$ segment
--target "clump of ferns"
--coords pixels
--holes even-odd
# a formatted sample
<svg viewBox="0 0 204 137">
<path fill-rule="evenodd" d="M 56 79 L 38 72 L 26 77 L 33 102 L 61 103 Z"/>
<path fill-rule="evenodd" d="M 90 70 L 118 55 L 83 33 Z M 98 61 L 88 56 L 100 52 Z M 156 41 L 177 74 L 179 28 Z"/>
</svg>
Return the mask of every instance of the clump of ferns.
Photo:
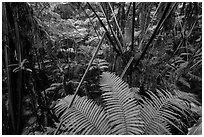
<svg viewBox="0 0 204 137">
<path fill-rule="evenodd" d="M 188 123 L 187 121 L 191 118 L 191 114 L 192 112 L 190 108 L 190 103 L 194 103 L 198 104 L 193 94 L 183 92 L 176 90 L 170 92 L 170 91 L 163 89 L 157 89 L 155 93 L 151 92 L 153 91 L 148 91 L 145 93 L 149 96 L 143 97 L 143 98 L 142 104 L 141 102 L 142 107 L 141 112 L 141 116 L 144 121 L 145 125 L 143 129 L 145 135 L 146 134 L 151 134 L 149 135 L 158 134 L 172 134 L 172 128 L 176 129 L 182 133 L 184 134 L 182 130 L 184 126 L 185 127 L 188 128 Z"/>
<path fill-rule="evenodd" d="M 100 84 L 102 92 L 103 106 L 99 106 L 92 100 L 85 97 L 76 97 L 73 104 L 71 108 L 68 107 L 73 96 L 67 96 L 59 101 L 54 108 L 54 110 L 60 121 L 63 121 L 63 127 L 62 132 L 66 134 L 92 134 L 97 135 L 104 134 L 115 134 L 113 135 L 124 134 L 171 134 L 171 128 L 172 126 L 181 131 L 180 125 L 185 124 L 179 119 L 182 117 L 188 118 L 190 113 L 191 113 L 187 102 L 196 102 L 192 94 L 184 93 L 176 90 L 174 94 L 166 90 L 158 89 L 154 92 L 149 91 L 146 93 L 149 97 L 140 96 L 137 88 L 129 88 L 128 84 L 120 78 L 114 74 L 108 72 L 104 72 L 101 77 Z"/>
</svg>

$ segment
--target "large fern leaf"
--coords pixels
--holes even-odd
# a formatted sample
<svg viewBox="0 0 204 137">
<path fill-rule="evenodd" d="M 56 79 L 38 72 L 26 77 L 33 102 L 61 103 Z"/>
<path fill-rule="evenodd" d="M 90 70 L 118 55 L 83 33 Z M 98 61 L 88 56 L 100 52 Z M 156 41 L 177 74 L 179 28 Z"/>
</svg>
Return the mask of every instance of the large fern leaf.
<svg viewBox="0 0 204 137">
<path fill-rule="evenodd" d="M 105 109 L 108 114 L 108 118 L 111 126 L 112 128 L 112 134 L 141 134 L 142 132 L 141 128 L 143 125 L 143 121 L 142 123 L 140 116 L 139 118 L 140 109 L 133 98 L 131 98 L 131 94 L 130 89 L 128 86 L 128 84 L 123 81 L 117 76 L 114 74 L 108 72 L 104 72 L 102 75 L 101 81 L 100 82 L 101 88 L 103 91 L 102 97 L 105 104 Z"/>
<path fill-rule="evenodd" d="M 73 104 L 71 108 L 68 108 L 70 101 L 73 96 L 71 95 L 72 96 L 68 96 L 60 100 L 55 107 L 55 111 L 58 116 L 60 117 L 60 121 L 64 121 L 64 126 L 65 126 L 68 133 L 77 134 L 89 135 L 87 134 L 95 135 L 106 134 L 110 134 L 110 128 L 108 124 L 107 115 L 102 108 L 103 107 L 98 106 L 96 103 L 91 100 L 86 98 L 87 97 L 82 97 L 76 96 L 76 97 Z"/>
<path fill-rule="evenodd" d="M 150 135 L 157 134 L 171 134 L 171 132 L 169 126 L 170 126 L 174 127 L 182 132 L 181 128 L 180 130 L 180 124 L 184 125 L 186 124 L 181 121 L 181 118 L 189 118 L 190 116 L 191 111 L 189 107 L 186 103 L 186 101 L 189 102 L 194 102 L 195 104 L 195 99 L 192 95 L 188 93 L 184 93 L 180 91 L 176 92 L 175 92 L 174 96 L 171 92 L 164 90 L 161 89 L 154 93 L 150 91 L 147 91 L 147 94 L 152 98 L 150 99 L 146 99 L 146 102 L 142 105 L 143 107 L 141 112 L 141 116 L 145 123 L 145 125 L 143 129 L 145 131 L 144 134 L 152 134 Z"/>
</svg>

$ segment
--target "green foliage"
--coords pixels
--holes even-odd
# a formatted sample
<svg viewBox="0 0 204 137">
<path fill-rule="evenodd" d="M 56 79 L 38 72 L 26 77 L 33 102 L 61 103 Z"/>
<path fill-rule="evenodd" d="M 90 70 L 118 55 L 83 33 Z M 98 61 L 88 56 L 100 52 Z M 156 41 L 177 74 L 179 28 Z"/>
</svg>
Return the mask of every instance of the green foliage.
<svg viewBox="0 0 204 137">
<path fill-rule="evenodd" d="M 92 134 L 97 135 L 106 134 L 110 134 L 110 127 L 108 124 L 107 115 L 102 108 L 103 107 L 98 106 L 96 103 L 91 100 L 89 100 L 85 97 L 79 97 L 78 95 L 74 101 L 73 106 L 69 109 L 68 107 L 70 103 L 70 101 L 73 96 L 68 96 L 63 99 L 61 99 L 57 105 L 55 107 L 55 111 L 61 121 L 64 121 L 65 131 L 69 134 Z"/>
<path fill-rule="evenodd" d="M 158 90 L 158 88 L 154 94 L 152 91 L 147 91 L 147 95 L 148 94 L 150 98 L 144 98 L 144 104 L 142 104 L 143 108 L 142 106 L 141 116 L 145 122 L 144 134 L 150 134 L 148 135 L 159 134 L 171 134 L 171 130 L 170 126 L 172 126 L 179 130 L 181 132 L 183 132 L 181 128 L 184 124 L 186 127 L 188 123 L 186 123 L 181 119 L 183 118 L 190 119 L 192 111 L 190 109 L 189 105 L 190 103 L 195 101 L 195 97 L 191 94 L 188 94 L 184 92 L 179 91 L 175 91 L 172 93 L 166 90 L 162 90 L 162 89 Z"/>
<path fill-rule="evenodd" d="M 60 120 L 65 122 L 64 126 L 66 127 L 65 131 L 69 133 L 78 134 L 140 134 L 143 132 L 139 128 L 143 126 L 143 122 L 141 120 L 139 116 L 139 106 L 135 103 L 134 99 L 129 97 L 130 93 L 130 89 L 128 87 L 126 83 L 121 80 L 113 74 L 107 73 L 103 73 L 101 81 L 102 90 L 104 92 L 102 96 L 104 101 L 105 107 L 104 109 L 100 106 L 97 105 L 92 101 L 84 97 L 81 98 L 77 96 L 76 100 L 75 100 L 73 105 L 69 110 L 68 105 L 72 96 L 68 96 L 60 100 L 55 107 L 55 113 L 59 116 Z M 122 84 L 122 86 L 119 85 Z"/>
<path fill-rule="evenodd" d="M 90 69 L 90 70 L 96 68 L 97 68 L 104 72 L 106 70 L 108 70 L 109 66 L 109 64 L 106 60 L 102 59 L 95 59 L 93 63 L 91 68 Z"/>
<path fill-rule="evenodd" d="M 102 78 L 100 82 L 101 88 L 103 91 L 102 97 L 105 105 L 105 110 L 108 114 L 109 121 L 111 126 L 114 127 L 112 131 L 112 134 L 121 134 L 125 135 L 130 134 L 140 134 L 144 131 L 138 129 L 143 126 L 143 122 L 142 122 L 140 117 L 139 116 L 140 110 L 140 106 L 138 106 L 133 98 L 130 98 L 131 92 L 130 94 L 130 89 L 127 84 L 123 81 L 117 76 L 113 74 L 107 72 L 102 74 Z"/>
<path fill-rule="evenodd" d="M 30 2 L 28 3 L 3 3 L 3 11 L 2 26 L 3 33 L 2 37 L 3 65 L 3 95 L 4 99 L 3 114 L 6 118 L 3 122 L 3 133 L 7 134 L 11 132 L 14 133 L 13 127 L 16 125 L 16 129 L 20 129 L 15 123 L 26 123 L 21 127 L 24 128 L 23 134 L 54 134 L 56 127 L 60 127 L 58 121 L 63 121 L 62 127 L 59 128 L 60 134 L 171 134 L 186 134 L 191 129 L 188 134 L 193 134 L 194 131 L 200 131 L 201 121 L 199 120 L 197 125 L 192 127 L 201 116 L 200 111 L 201 104 L 196 101 L 202 102 L 202 7 L 202 3 L 194 2 L 165 3 L 151 2 L 147 3 L 139 2 L 132 3 L 128 2 L 107 2 L 103 3 L 73 2 Z M 68 108 L 72 95 L 76 89 L 87 67 L 89 61 L 93 55 L 105 29 L 106 35 L 96 56 L 82 84 L 72 107 Z M 21 110 L 21 100 L 23 113 L 21 118 L 21 113 L 13 113 Z M 191 104 L 198 105 L 195 111 Z M 33 115 L 23 115 L 28 112 Z M 9 110 L 13 107 L 14 112 Z M 115 75 L 120 75 L 122 79 Z"/>
<path fill-rule="evenodd" d="M 157 92 L 148 91 L 146 96 L 141 97 L 136 89 L 130 89 L 127 83 L 123 81 L 116 75 L 108 72 L 104 72 L 101 77 L 100 84 L 103 92 L 102 97 L 103 103 L 104 108 L 95 104 L 92 100 L 90 100 L 85 97 L 77 97 L 72 107 L 68 108 L 72 96 L 68 96 L 60 100 L 59 101 L 54 108 L 55 112 L 61 121 L 64 121 L 64 128 L 62 132 L 66 132 L 68 134 L 122 134 L 126 135 L 129 134 L 147 134 L 151 135 L 156 134 L 172 134 L 172 129 L 175 128 L 181 132 L 184 125 L 188 127 L 188 122 L 183 121 L 183 118 L 190 119 L 192 111 L 189 106 L 190 103 L 194 103 L 199 104 L 195 99 L 195 98 L 192 94 L 183 92 L 176 90 L 172 92 L 165 90 L 159 89 L 155 91 Z M 135 92 L 135 95 L 131 94 Z"/>
</svg>

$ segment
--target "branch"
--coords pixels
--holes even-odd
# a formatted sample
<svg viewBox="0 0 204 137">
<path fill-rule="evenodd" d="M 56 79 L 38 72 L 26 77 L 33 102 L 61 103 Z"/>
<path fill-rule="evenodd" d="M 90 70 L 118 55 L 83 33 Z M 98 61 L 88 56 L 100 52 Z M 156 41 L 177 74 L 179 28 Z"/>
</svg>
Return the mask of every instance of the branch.
<svg viewBox="0 0 204 137">
<path fill-rule="evenodd" d="M 90 8 L 94 13 L 98 19 L 100 23 L 106 32 L 107 33 L 107 37 L 111 43 L 114 49 L 117 53 L 118 54 L 120 54 L 118 55 L 122 54 L 122 52 L 116 48 L 116 47 L 112 40 L 109 32 L 100 18 L 90 4 L 87 2 L 87 3 Z"/>
<path fill-rule="evenodd" d="M 130 2 L 130 4 L 126 13 L 126 18 L 127 16 L 126 20 L 128 17 L 131 6 L 132 2 Z"/>
<path fill-rule="evenodd" d="M 135 2 L 133 2 L 133 11 L 132 24 L 132 41 L 131 50 L 133 54 L 134 46 L 134 32 L 135 18 Z"/>
<path fill-rule="evenodd" d="M 116 18 L 116 16 L 110 3 L 109 1 L 108 4 L 113 14 L 113 17 L 115 21 L 116 25 L 118 28 L 120 34 L 122 38 L 122 40 L 124 40 L 122 32 L 120 27 Z"/>
<path fill-rule="evenodd" d="M 108 26 L 113 36 L 116 41 L 116 43 L 118 46 L 118 47 L 123 54 L 123 50 L 122 45 L 118 38 L 111 27 L 110 24 L 109 20 L 102 5 L 100 4 L 101 9 L 103 13 L 106 18 Z"/>
<path fill-rule="evenodd" d="M 140 60 L 143 58 L 147 51 L 147 50 L 149 47 L 151 43 L 157 34 L 157 33 L 160 29 L 164 22 L 173 10 L 176 4 L 175 2 L 171 9 L 169 13 L 167 14 L 169 15 L 166 15 L 168 11 L 169 7 L 170 9 L 171 3 L 167 3 L 169 4 L 167 5 L 163 14 L 160 20 L 157 25 L 157 26 L 152 35 L 150 39 L 144 49 L 140 56 L 137 60 L 133 69 L 135 69 L 137 65 L 138 65 Z M 133 59 L 131 57 L 130 59 L 124 70 L 121 75 L 121 79 L 123 77 L 131 63 L 132 63 Z M 140 42 L 139 47 L 140 45 L 140 44 L 143 42 Z M 159 6 L 158 9 L 160 6 L 159 4 Z M 156 11 L 158 11 L 157 9 Z M 155 17 L 155 14 L 154 15 Z"/>
<path fill-rule="evenodd" d="M 99 50 L 105 36 L 106 36 L 106 32 L 105 31 L 96 49 L 94 54 L 91 59 L 87 68 L 82 78 L 81 79 L 80 83 L 78 85 L 74 95 L 73 96 L 73 97 L 70 104 L 69 104 L 68 108 L 70 108 L 72 105 L 74 101 L 74 99 L 75 99 L 81 85 L 85 77 L 93 62 L 93 61 L 97 54 Z M 55 135 L 56 135 L 61 126 L 64 121 L 61 121 L 59 125 L 54 134 Z"/>
<path fill-rule="evenodd" d="M 127 70 L 134 59 L 134 56 L 132 56 L 129 60 L 125 68 L 120 76 L 121 80 L 122 79 Z"/>
<path fill-rule="evenodd" d="M 137 60 L 135 66 L 136 67 L 139 63 L 139 61 L 143 58 L 147 51 L 147 50 L 157 34 L 159 30 L 163 24 L 164 22 L 167 18 L 166 14 L 167 14 L 169 7 L 170 9 L 171 3 L 168 3 L 163 14 L 156 27 L 156 28 L 153 33 L 151 37 L 150 38 L 150 39 L 144 49 L 140 56 Z"/>
</svg>

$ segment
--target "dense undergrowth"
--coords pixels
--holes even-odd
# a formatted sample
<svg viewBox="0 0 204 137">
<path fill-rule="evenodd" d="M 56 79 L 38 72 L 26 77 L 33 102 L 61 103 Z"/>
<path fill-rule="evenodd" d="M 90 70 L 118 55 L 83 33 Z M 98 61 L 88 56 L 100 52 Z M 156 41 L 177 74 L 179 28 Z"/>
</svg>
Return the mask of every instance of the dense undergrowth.
<svg viewBox="0 0 204 137">
<path fill-rule="evenodd" d="M 201 134 L 202 104 L 202 4 L 194 2 L 172 3 L 151 3 L 136 2 L 92 3 L 79 2 L 73 3 L 51 2 L 7 3 L 2 4 L 2 84 L 2 134 L 104 134 L 136 134 L 141 135 L 182 134 Z"/>
</svg>

